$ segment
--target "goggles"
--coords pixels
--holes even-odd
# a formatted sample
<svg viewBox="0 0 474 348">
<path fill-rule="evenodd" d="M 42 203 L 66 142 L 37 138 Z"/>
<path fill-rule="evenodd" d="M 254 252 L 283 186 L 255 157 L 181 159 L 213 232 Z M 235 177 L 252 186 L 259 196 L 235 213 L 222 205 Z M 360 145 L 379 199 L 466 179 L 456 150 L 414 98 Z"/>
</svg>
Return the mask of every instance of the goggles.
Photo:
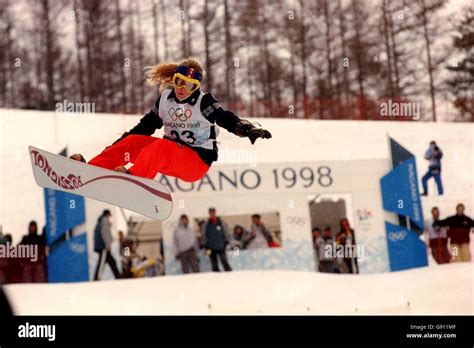
<svg viewBox="0 0 474 348">
<path fill-rule="evenodd" d="M 172 81 L 174 86 L 178 88 L 186 88 L 187 91 L 192 92 L 196 90 L 200 87 L 200 82 L 199 80 L 188 77 L 178 72 L 174 74 L 173 79 Z"/>
</svg>

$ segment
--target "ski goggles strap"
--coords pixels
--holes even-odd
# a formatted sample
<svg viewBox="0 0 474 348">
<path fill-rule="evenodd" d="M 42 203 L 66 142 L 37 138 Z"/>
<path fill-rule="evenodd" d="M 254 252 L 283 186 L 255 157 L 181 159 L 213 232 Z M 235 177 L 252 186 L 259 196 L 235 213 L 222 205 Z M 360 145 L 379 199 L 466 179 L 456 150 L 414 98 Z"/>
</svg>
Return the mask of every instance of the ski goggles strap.
<svg viewBox="0 0 474 348">
<path fill-rule="evenodd" d="M 193 92 L 194 91 L 200 87 L 200 81 L 196 79 L 192 78 L 190 78 L 178 72 L 174 74 L 173 79 L 173 85 L 179 88 L 186 88 L 189 92 Z"/>
<path fill-rule="evenodd" d="M 199 71 L 193 68 L 187 66 L 181 65 L 177 67 L 176 72 L 177 73 L 179 73 L 186 77 L 200 81 L 202 81 L 202 73 Z"/>
</svg>

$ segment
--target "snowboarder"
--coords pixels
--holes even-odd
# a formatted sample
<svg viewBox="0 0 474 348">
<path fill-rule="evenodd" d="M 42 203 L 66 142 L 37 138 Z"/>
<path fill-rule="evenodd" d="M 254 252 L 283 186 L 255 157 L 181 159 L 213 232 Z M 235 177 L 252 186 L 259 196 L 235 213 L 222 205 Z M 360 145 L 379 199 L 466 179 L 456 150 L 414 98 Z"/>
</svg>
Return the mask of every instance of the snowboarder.
<svg viewBox="0 0 474 348">
<path fill-rule="evenodd" d="M 200 87 L 205 72 L 200 62 L 191 58 L 186 58 L 177 63 L 162 63 L 148 68 L 148 83 L 159 86 L 160 94 L 153 108 L 142 118 L 138 124 L 98 155 L 88 162 L 89 164 L 130 174 L 141 177 L 153 179 L 159 173 L 179 178 L 187 182 L 194 182 L 205 176 L 211 165 L 218 157 L 217 138 L 220 126 L 241 137 L 248 137 L 253 145 L 257 138 L 271 138 L 270 132 L 240 118 L 230 111 L 224 110 L 212 94 L 201 91 Z M 150 136 L 158 129 L 164 127 L 164 135 L 163 139 Z M 85 162 L 84 156 L 75 153 L 71 158 Z M 128 163 L 134 163 L 128 170 L 124 166 Z"/>
</svg>

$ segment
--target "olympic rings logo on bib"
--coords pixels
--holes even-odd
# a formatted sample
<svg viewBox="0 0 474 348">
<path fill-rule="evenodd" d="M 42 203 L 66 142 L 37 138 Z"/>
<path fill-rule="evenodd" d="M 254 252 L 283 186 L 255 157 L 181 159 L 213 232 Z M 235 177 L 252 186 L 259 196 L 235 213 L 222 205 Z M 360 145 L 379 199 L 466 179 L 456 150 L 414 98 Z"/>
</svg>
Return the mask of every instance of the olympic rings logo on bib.
<svg viewBox="0 0 474 348">
<path fill-rule="evenodd" d="M 175 108 L 170 108 L 168 112 L 168 115 L 174 120 L 172 121 L 177 121 L 178 119 L 182 122 L 186 122 L 192 115 L 192 110 L 190 109 L 184 109 L 180 108 L 174 109 Z"/>
</svg>

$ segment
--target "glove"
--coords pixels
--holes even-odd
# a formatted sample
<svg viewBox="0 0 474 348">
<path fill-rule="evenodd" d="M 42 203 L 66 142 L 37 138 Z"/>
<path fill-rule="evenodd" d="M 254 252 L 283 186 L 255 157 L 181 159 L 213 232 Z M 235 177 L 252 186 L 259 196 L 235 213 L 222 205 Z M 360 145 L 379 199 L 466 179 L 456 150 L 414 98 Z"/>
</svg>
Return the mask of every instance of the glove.
<svg viewBox="0 0 474 348">
<path fill-rule="evenodd" d="M 268 139 L 272 137 L 270 132 L 264 129 L 260 128 L 252 128 L 249 133 L 249 136 L 248 136 L 250 140 L 252 145 L 254 144 L 257 138 Z"/>
<path fill-rule="evenodd" d="M 252 145 L 254 144 L 257 138 L 267 138 L 267 139 L 272 137 L 270 132 L 262 128 L 259 128 L 247 120 L 243 119 L 236 124 L 234 132 L 237 135 L 241 137 L 248 137 L 250 140 Z"/>
</svg>

